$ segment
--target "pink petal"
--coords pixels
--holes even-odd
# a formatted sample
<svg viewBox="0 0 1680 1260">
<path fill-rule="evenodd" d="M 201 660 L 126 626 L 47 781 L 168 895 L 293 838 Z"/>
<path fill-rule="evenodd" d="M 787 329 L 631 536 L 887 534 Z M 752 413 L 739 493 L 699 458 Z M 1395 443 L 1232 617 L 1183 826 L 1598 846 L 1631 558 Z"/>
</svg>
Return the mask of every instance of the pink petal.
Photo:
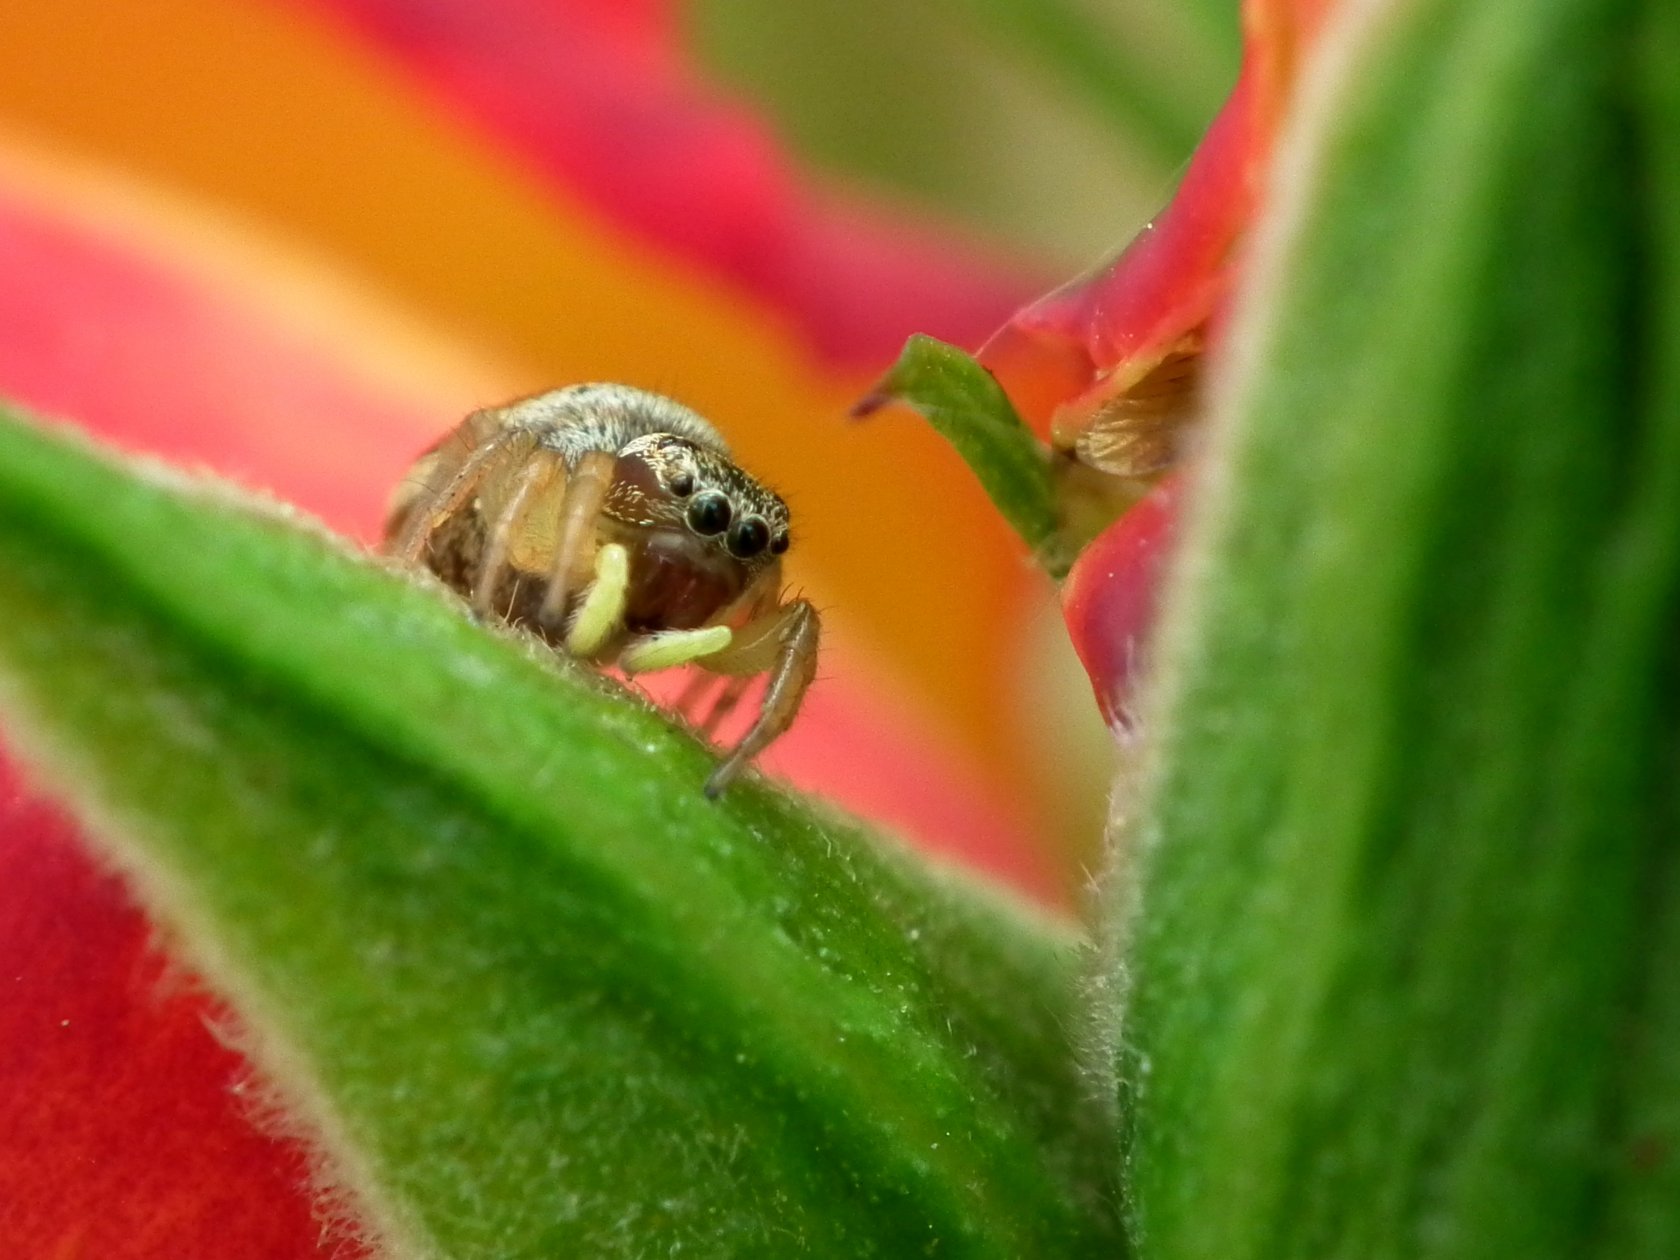
<svg viewBox="0 0 1680 1260">
<path fill-rule="evenodd" d="M 306 0 L 352 24 L 538 171 L 643 237 L 741 287 L 791 320 L 819 353 L 841 364 L 870 368 L 891 357 L 908 334 L 921 330 L 959 343 L 976 341 L 1037 285 L 1027 271 L 979 247 L 958 245 L 950 230 L 872 205 L 860 197 L 811 190 L 798 176 L 796 163 L 752 111 L 699 79 L 682 52 L 677 6 L 655 0 Z"/>
</svg>

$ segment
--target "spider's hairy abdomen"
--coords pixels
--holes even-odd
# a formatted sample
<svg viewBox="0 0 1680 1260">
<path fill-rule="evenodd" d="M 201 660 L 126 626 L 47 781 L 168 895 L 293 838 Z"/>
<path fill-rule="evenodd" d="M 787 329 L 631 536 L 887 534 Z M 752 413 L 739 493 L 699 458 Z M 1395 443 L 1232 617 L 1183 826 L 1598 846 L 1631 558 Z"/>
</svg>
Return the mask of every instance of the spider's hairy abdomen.
<svg viewBox="0 0 1680 1260">
<path fill-rule="evenodd" d="M 715 427 L 696 413 L 672 399 L 612 382 L 570 386 L 529 397 L 492 410 L 501 427 L 522 427 L 537 433 L 544 445 L 561 453 L 570 463 L 589 450 L 619 451 L 640 437 L 671 433 L 728 460 L 730 449 Z"/>
</svg>

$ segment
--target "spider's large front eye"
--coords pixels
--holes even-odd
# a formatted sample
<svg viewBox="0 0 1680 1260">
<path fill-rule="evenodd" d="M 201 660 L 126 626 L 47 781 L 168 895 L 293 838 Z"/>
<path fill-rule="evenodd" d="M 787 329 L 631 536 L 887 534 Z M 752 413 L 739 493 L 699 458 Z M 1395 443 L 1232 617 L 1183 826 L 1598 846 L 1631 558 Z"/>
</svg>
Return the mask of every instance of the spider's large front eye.
<svg viewBox="0 0 1680 1260">
<path fill-rule="evenodd" d="M 693 500 L 687 511 L 687 522 L 696 533 L 705 536 L 717 535 L 728 527 L 732 518 L 732 508 L 726 495 L 713 491 L 702 494 Z"/>
<path fill-rule="evenodd" d="M 738 522 L 730 532 L 727 541 L 728 548 L 732 555 L 744 559 L 757 555 L 769 544 L 770 538 L 768 526 L 758 517 L 749 517 Z"/>
</svg>

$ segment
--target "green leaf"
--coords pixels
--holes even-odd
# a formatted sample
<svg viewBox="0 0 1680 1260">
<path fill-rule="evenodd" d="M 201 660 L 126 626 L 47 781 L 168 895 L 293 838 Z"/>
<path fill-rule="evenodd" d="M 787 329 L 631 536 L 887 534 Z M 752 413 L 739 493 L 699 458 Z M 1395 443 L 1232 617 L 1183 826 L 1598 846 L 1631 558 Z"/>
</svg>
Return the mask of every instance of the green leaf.
<svg viewBox="0 0 1680 1260">
<path fill-rule="evenodd" d="M 1067 930 L 954 876 L 938 876 L 851 824 L 753 782 L 711 805 L 700 795 L 709 753 L 646 705 L 522 640 L 474 626 L 453 598 L 386 571 L 281 511 L 259 512 L 224 490 L 113 465 L 78 444 L 0 416 L 0 695 L 11 732 L 85 812 L 159 915 L 244 1021 L 255 1056 L 320 1144 L 357 1211 L 404 1255 L 510 1259 L 580 1254 L 1091 1255 L 1112 1247 L 1107 1112 L 1086 1102 L 1067 1039 L 1074 1021 L 1076 940 Z"/>
<path fill-rule="evenodd" d="M 1680 50 L 1673 7 L 1590 0 L 1419 0 L 1348 7 L 1282 159 L 1285 179 L 1233 323 L 1151 709 L 1154 754 L 1118 842 L 1140 862 L 1117 883 L 1108 908 L 1131 997 L 1113 1059 L 1128 1106 L 1127 1206 L 1140 1257 L 1671 1257 L 1680 1253 L 1680 757 Z"/>
<path fill-rule="evenodd" d="M 919 333 L 910 337 L 900 357 L 857 411 L 861 416 L 892 402 L 901 402 L 920 412 L 966 461 L 1000 512 L 1054 577 L 1064 575 L 1073 555 L 1061 536 L 1061 523 L 1048 451 L 1020 419 L 1006 393 L 988 371 L 964 351 Z"/>
</svg>

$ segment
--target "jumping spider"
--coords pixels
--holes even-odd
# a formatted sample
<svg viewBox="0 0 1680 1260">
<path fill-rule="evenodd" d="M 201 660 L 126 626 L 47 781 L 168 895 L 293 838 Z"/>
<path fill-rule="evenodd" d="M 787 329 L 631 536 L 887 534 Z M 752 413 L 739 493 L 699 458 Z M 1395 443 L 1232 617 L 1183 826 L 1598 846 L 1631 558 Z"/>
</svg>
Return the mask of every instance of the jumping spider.
<svg viewBox="0 0 1680 1260">
<path fill-rule="evenodd" d="M 556 650 L 632 674 L 692 664 L 726 678 L 701 728 L 709 735 L 738 702 L 753 675 L 769 673 L 759 713 L 737 745 L 719 762 L 704 786 L 708 798 L 720 794 L 749 762 L 790 726 L 815 673 L 819 636 L 819 616 L 809 601 L 782 599 L 781 557 L 789 547 L 789 514 L 784 501 L 734 463 L 722 438 L 706 420 L 670 399 L 622 385 L 586 383 L 474 412 L 419 458 L 393 499 L 385 527 L 386 551 L 401 559 L 423 564 L 466 598 L 477 613 L 531 628 Z M 686 689 L 678 707 L 695 710 L 715 680 L 702 673 Z"/>
</svg>

